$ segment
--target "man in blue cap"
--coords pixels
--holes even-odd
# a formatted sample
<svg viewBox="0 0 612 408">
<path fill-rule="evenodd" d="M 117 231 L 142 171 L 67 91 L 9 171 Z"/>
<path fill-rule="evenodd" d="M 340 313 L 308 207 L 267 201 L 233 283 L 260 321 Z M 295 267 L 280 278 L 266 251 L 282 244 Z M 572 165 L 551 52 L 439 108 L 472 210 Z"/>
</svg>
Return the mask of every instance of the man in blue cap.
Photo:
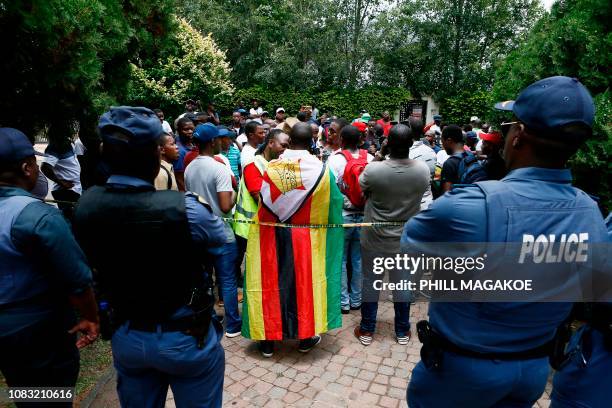
<svg viewBox="0 0 612 408">
<path fill-rule="evenodd" d="M 496 105 L 497 109 L 512 110 L 514 118 L 501 126 L 505 135 L 504 158 L 510 173 L 500 181 L 488 181 L 452 190 L 434 202 L 431 207 L 411 219 L 405 226 L 402 241 L 406 246 L 435 242 L 468 243 L 527 243 L 531 237 L 546 237 L 560 241 L 563 234 L 578 234 L 593 243 L 607 242 L 606 226 L 596 204 L 587 194 L 571 186 L 572 176 L 565 163 L 591 135 L 594 116 L 594 104 L 589 92 L 578 80 L 566 77 L 551 77 L 536 82 L 522 91 L 517 100 Z M 549 345 L 555 336 L 556 330 L 569 315 L 573 304 L 567 302 L 521 303 L 431 302 L 429 309 L 429 322 L 420 322 L 419 338 L 423 341 L 422 359 L 413 370 L 407 393 L 409 407 L 485 407 L 498 406 L 531 407 L 543 393 L 549 371 L 548 359 Z M 577 264 L 563 260 L 553 266 L 560 272 L 571 274 Z"/>
<path fill-rule="evenodd" d="M 231 217 L 231 210 L 234 205 L 236 195 L 232 186 L 232 173 L 230 167 L 218 162 L 215 157 L 221 150 L 221 140 L 219 131 L 213 124 L 199 124 L 194 131 L 194 141 L 199 149 L 199 156 L 189 164 L 185 173 L 185 184 L 188 191 L 192 191 L 200 195 L 209 203 L 215 215 L 222 217 Z M 220 297 L 224 301 L 226 332 L 227 337 L 236 337 L 240 335 L 242 322 L 239 314 L 237 284 L 235 272 L 235 263 L 237 255 L 237 249 L 236 240 L 230 224 L 225 221 L 224 226 L 225 238 L 222 245 L 208 250 L 213 256 L 214 267 L 220 286 Z"/>
<path fill-rule="evenodd" d="M 139 107 L 113 107 L 100 118 L 98 129 L 103 141 L 103 158 L 112 171 L 105 185 L 92 187 L 82 195 L 75 211 L 75 232 L 97 275 L 101 296 L 108 302 L 113 329 L 112 342 L 114 362 L 118 377 L 117 387 L 121 406 L 138 407 L 164 406 L 169 385 L 178 406 L 221 407 L 224 366 L 224 353 L 220 344 L 221 328 L 216 322 L 211 322 L 213 299 L 199 256 L 211 245 L 219 245 L 224 237 L 223 225 L 206 203 L 194 194 L 169 190 L 156 192 L 153 183 L 160 167 L 159 137 L 164 133 L 154 111 Z M 169 241 L 172 236 L 172 245 L 191 255 L 183 257 L 167 257 L 156 250 Z"/>
<path fill-rule="evenodd" d="M 21 131 L 11 128 L 0 128 L 0 369 L 10 387 L 74 387 L 79 371 L 79 354 L 77 349 L 94 341 L 98 334 L 98 320 L 96 304 L 92 289 L 92 276 L 83 253 L 77 244 L 65 219 L 57 209 L 44 203 L 28 192 L 35 187 L 39 173 L 32 144 Z M 81 320 L 77 323 L 73 308 L 78 310 Z M 81 332 L 85 335 L 76 341 L 75 332 Z"/>
</svg>

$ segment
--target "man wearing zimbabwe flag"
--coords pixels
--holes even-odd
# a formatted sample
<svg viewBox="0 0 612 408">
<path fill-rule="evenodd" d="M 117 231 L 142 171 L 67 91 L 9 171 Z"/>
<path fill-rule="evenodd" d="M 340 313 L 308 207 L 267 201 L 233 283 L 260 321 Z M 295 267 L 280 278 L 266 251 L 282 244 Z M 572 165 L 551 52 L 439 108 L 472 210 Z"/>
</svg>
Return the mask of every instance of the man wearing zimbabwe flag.
<svg viewBox="0 0 612 408">
<path fill-rule="evenodd" d="M 248 239 L 245 276 L 242 336 L 261 341 L 260 349 L 265 358 L 273 355 L 273 340 L 300 339 L 299 351 L 307 352 L 321 341 L 320 334 L 341 326 L 340 299 L 341 266 L 344 237 L 342 228 L 312 228 L 312 224 L 341 224 L 343 199 L 330 170 L 308 151 L 312 136 L 310 126 L 304 123 L 298 123 L 292 128 L 290 147 L 276 160 L 270 162 L 264 175 L 257 215 L 252 219 L 260 224 L 251 225 Z M 273 226 L 266 223 L 282 223 L 290 226 Z M 310 228 L 294 226 L 311 224 Z"/>
</svg>

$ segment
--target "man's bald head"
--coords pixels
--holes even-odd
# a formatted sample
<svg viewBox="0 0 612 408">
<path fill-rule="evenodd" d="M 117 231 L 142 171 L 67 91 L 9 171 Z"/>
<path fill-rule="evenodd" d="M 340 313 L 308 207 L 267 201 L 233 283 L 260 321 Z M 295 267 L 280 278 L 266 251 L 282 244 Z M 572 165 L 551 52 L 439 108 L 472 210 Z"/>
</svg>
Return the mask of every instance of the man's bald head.
<svg viewBox="0 0 612 408">
<path fill-rule="evenodd" d="M 295 124 L 291 130 L 290 136 L 291 138 L 291 148 L 299 150 L 307 150 L 311 147 L 312 134 L 312 130 L 309 124 L 304 122 L 300 122 Z"/>
</svg>

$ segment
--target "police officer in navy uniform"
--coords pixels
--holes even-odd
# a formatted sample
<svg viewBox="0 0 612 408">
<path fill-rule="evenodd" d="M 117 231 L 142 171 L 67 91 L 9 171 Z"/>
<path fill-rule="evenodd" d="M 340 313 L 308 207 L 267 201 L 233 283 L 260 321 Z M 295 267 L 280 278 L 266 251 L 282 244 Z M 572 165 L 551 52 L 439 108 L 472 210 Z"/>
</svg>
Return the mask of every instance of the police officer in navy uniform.
<svg viewBox="0 0 612 408">
<path fill-rule="evenodd" d="M 95 279 L 99 284 L 101 296 L 108 303 L 112 312 L 110 319 L 115 330 L 112 339 L 114 362 L 118 377 L 117 388 L 121 405 L 125 407 L 164 407 L 169 385 L 177 405 L 195 407 L 221 407 L 224 372 L 224 353 L 220 343 L 223 328 L 211 318 L 214 299 L 206 281 L 201 256 L 208 246 L 222 244 L 225 238 L 223 222 L 211 212 L 210 207 L 193 194 L 174 191 L 155 191 L 154 180 L 160 168 L 159 138 L 164 132 L 154 111 L 140 107 L 113 107 L 100 118 L 98 129 L 103 141 L 103 159 L 110 166 L 111 174 L 105 185 L 92 187 L 81 197 L 75 212 L 75 232 L 95 271 Z M 174 248 L 180 248 L 187 256 L 175 256 Z"/>
<path fill-rule="evenodd" d="M 599 302 L 581 305 L 577 308 L 581 313 L 576 318 L 585 322 L 572 337 L 568 346 L 566 359 L 557 370 L 553 379 L 553 390 L 551 394 L 551 408 L 564 408 L 583 407 L 594 408 L 609 405 L 610 395 L 610 386 L 612 382 L 612 302 Z M 609 236 L 609 242 L 612 242 L 612 213 L 606 219 Z"/>
<path fill-rule="evenodd" d="M 74 387 L 79 373 L 79 349 L 95 340 L 99 330 L 96 303 L 92 289 L 92 276 L 86 260 L 62 214 L 56 208 L 46 204 L 28 192 L 35 188 L 39 174 L 39 170 L 32 145 L 24 133 L 12 128 L 0 128 L 0 369 L 10 387 Z M 81 320 L 76 323 L 74 308 L 78 310 Z M 75 332 L 83 332 L 83 336 L 77 341 Z"/>
<path fill-rule="evenodd" d="M 584 86 L 576 79 L 558 76 L 540 80 L 524 89 L 515 101 L 495 105 L 498 109 L 511 110 L 515 117 L 501 126 L 505 134 L 504 158 L 509 172 L 501 181 L 490 181 L 453 189 L 407 223 L 401 241 L 407 244 L 442 241 L 460 243 L 521 242 L 528 236 L 587 233 L 591 243 L 607 242 L 606 226 L 595 202 L 585 193 L 571 186 L 572 176 L 565 164 L 584 141 L 591 136 L 594 113 L 593 100 Z M 453 303 L 431 302 L 429 308 L 429 326 L 423 322 L 429 334 L 423 338 L 435 339 L 436 351 L 421 354 L 425 357 L 414 367 L 407 392 L 408 406 L 413 407 L 487 407 L 498 406 L 531 407 L 543 393 L 549 372 L 548 345 L 555 336 L 557 327 L 569 316 L 572 306 L 569 302 L 525 303 Z M 562 267 L 571 271 L 571 264 Z"/>
</svg>

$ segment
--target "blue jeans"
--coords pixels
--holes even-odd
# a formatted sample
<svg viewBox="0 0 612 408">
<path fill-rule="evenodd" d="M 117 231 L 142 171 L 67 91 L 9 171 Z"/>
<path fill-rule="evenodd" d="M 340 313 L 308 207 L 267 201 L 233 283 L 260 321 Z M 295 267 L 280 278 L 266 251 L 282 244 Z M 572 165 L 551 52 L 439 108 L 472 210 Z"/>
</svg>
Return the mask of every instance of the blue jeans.
<svg viewBox="0 0 612 408">
<path fill-rule="evenodd" d="M 222 336 L 222 327 L 216 322 L 212 321 L 202 349 L 198 349 L 195 337 L 178 332 L 162 332 L 154 333 L 134 330 L 130 330 L 127 323 L 120 327 L 113 335 L 112 344 L 114 363 L 117 373 L 117 390 L 122 407 L 141 407 L 145 408 L 164 407 L 169 385 L 172 389 L 177 406 L 210 407 L 222 407 L 222 399 L 225 359 L 223 349 L 220 344 Z"/>
<path fill-rule="evenodd" d="M 449 352 L 444 352 L 441 370 L 431 371 L 426 368 L 421 360 L 415 367 L 408 386 L 407 397 L 408 406 L 412 408 L 465 407 L 481 408 L 496 407 L 531 408 L 540 397 L 544 391 L 549 371 L 548 357 L 526 360 L 510 361 L 479 359 L 457 355 Z"/>
<path fill-rule="evenodd" d="M 410 302 L 394 302 L 394 308 L 395 314 L 394 325 L 396 336 L 406 336 L 410 330 L 409 316 L 410 306 Z M 362 302 L 361 313 L 362 317 L 360 327 L 362 331 L 374 333 L 376 325 L 377 319 L 378 302 Z"/>
<path fill-rule="evenodd" d="M 375 332 L 377 317 L 378 303 L 380 292 L 374 284 L 376 280 L 383 280 L 384 274 L 375 273 L 372 268 L 374 257 L 392 257 L 393 253 L 381 251 L 373 251 L 362 246 L 362 258 L 364 267 L 363 280 L 363 299 L 361 311 L 362 318 L 360 326 L 362 331 L 369 332 Z M 395 332 L 397 336 L 407 336 L 410 330 L 409 316 L 410 304 L 414 297 L 411 291 L 394 291 L 393 294 L 395 316 L 394 323 Z M 392 270 L 382 272 L 389 275 L 389 282 L 399 282 L 403 275 L 403 271 Z"/>
<path fill-rule="evenodd" d="M 350 307 L 359 307 L 361 304 L 362 280 L 362 267 L 360 245 L 360 235 L 361 227 L 344 228 L 344 247 L 342 265 L 341 294 L 341 308 L 346 310 Z M 345 223 L 358 223 L 363 222 L 363 214 L 350 214 L 343 217 Z M 348 280 L 347 265 L 349 258 L 352 268 L 352 274 L 350 282 L 350 287 L 351 291 L 349 295 L 348 288 L 349 284 Z"/>
<path fill-rule="evenodd" d="M 235 265 L 237 254 L 237 246 L 235 241 L 230 243 L 226 243 L 218 247 L 210 247 L 208 250 L 212 257 L 213 263 L 217 277 L 220 281 L 220 289 L 224 303 L 226 330 L 232 333 L 240 331 L 242 322 L 239 313 L 237 295 L 237 285 L 235 271 Z"/>
</svg>

